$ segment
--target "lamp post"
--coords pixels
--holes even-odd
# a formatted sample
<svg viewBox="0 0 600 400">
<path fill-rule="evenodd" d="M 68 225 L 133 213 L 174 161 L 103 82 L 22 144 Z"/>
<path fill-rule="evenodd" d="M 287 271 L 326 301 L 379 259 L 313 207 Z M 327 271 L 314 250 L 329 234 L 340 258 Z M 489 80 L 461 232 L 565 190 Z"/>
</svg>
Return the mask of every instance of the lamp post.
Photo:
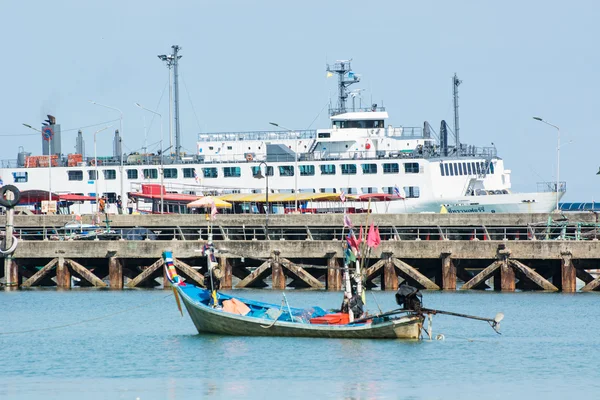
<svg viewBox="0 0 600 400">
<path fill-rule="evenodd" d="M 164 210 L 164 173 L 163 156 L 164 152 L 163 147 L 163 130 L 162 115 L 159 113 L 144 107 L 140 103 L 135 103 L 136 106 L 146 111 L 159 116 L 160 120 L 160 162 L 160 182 L 161 186 L 160 195 L 160 214 L 163 214 Z"/>
<path fill-rule="evenodd" d="M 266 178 L 266 189 L 265 208 L 265 212 L 266 218 L 265 222 L 266 228 L 266 237 L 269 241 L 269 227 L 268 223 L 269 211 L 269 197 L 268 174 L 268 165 L 265 161 L 261 161 L 259 164 L 257 173 L 254 176 L 254 178 L 261 179 Z M 265 175 L 262 174 L 261 167 L 264 163 L 265 169 Z"/>
<path fill-rule="evenodd" d="M 124 188 L 123 165 L 123 159 L 122 148 L 123 147 L 119 146 L 120 152 L 119 156 L 120 162 L 120 192 L 122 201 L 125 201 Z M 90 100 L 90 103 L 119 112 L 120 113 L 119 122 L 119 137 L 122 142 L 122 127 L 123 113 L 120 109 L 106 105 L 95 102 Z"/>
<path fill-rule="evenodd" d="M 96 204 L 97 212 L 99 211 L 98 208 L 99 197 L 98 190 L 98 177 L 99 179 L 98 168 L 96 138 L 96 134 L 107 129 L 111 127 L 112 125 L 111 126 L 107 126 L 96 131 L 95 131 L 93 136 L 94 138 L 94 155 L 95 177 L 95 190 Z"/>
<path fill-rule="evenodd" d="M 294 183 L 295 205 L 295 212 L 298 212 L 298 195 L 297 197 L 298 188 L 297 177 L 299 172 L 298 169 L 298 136 L 296 132 L 290 129 L 280 125 L 274 122 L 269 122 L 269 124 L 283 129 L 293 134 L 295 138 L 295 155 L 294 178 Z"/>
<path fill-rule="evenodd" d="M 52 136 L 49 136 L 48 155 L 48 163 L 49 181 L 48 202 L 52 201 L 52 196 L 51 192 L 52 186 L 51 181 L 52 183 L 51 174 L 51 167 L 52 145 Z M 42 131 L 32 127 L 31 125 L 23 123 L 22 125 L 33 130 L 38 132 L 44 135 Z"/>
<path fill-rule="evenodd" d="M 559 195 L 560 189 L 559 187 L 560 183 L 559 179 L 560 165 L 560 128 L 557 126 L 544 120 L 540 117 L 532 117 L 536 120 L 553 127 L 557 129 L 557 164 L 556 187 L 556 210 L 559 211 Z"/>
</svg>

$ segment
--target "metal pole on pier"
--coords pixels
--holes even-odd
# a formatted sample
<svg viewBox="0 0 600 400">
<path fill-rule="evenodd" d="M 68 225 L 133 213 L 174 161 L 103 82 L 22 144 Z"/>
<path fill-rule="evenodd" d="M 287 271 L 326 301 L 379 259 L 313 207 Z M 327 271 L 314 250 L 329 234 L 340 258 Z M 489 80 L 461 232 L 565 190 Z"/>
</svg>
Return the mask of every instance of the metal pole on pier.
<svg viewBox="0 0 600 400">
<path fill-rule="evenodd" d="M 560 170 L 560 128 L 557 126 L 544 120 L 540 117 L 532 117 L 536 120 L 553 127 L 557 129 L 557 163 L 556 186 L 556 211 L 560 210 L 559 209 L 559 204 L 560 182 L 559 178 Z"/>
</svg>

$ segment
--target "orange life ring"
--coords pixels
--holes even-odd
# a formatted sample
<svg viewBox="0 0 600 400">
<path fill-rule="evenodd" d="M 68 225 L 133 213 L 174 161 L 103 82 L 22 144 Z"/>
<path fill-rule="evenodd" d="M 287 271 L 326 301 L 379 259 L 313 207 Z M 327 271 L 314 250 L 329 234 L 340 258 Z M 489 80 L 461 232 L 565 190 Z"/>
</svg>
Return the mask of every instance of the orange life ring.
<svg viewBox="0 0 600 400">
<path fill-rule="evenodd" d="M 247 154 L 246 155 L 246 160 L 250 162 L 251 161 L 253 161 L 253 155 L 249 153 Z"/>
</svg>

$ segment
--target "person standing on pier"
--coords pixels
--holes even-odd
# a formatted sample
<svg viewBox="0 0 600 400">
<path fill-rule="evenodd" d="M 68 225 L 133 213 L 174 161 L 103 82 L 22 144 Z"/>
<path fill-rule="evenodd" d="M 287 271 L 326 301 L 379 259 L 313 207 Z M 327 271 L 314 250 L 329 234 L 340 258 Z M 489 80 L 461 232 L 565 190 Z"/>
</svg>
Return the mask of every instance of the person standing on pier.
<svg viewBox="0 0 600 400">
<path fill-rule="evenodd" d="M 106 213 L 106 200 L 105 196 L 102 196 L 99 200 L 99 209 L 100 213 Z"/>
<path fill-rule="evenodd" d="M 120 195 L 118 195 L 116 202 L 117 210 L 118 214 L 123 214 L 123 204 L 122 199 Z"/>
<path fill-rule="evenodd" d="M 134 204 L 133 198 L 128 195 L 127 206 L 128 210 L 128 214 L 133 214 L 133 210 Z"/>
</svg>

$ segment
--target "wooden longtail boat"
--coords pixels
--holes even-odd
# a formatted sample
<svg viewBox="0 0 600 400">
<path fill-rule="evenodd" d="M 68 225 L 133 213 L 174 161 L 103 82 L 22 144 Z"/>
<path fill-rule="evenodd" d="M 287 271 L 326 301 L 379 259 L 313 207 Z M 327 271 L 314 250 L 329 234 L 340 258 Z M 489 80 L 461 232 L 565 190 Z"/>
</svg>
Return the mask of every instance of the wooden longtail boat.
<svg viewBox="0 0 600 400">
<path fill-rule="evenodd" d="M 335 313 L 326 313 L 318 307 L 307 309 L 292 308 L 245 299 L 235 298 L 250 309 L 246 315 L 225 311 L 222 303 L 234 298 L 224 293 L 217 292 L 217 306 L 213 308 L 211 291 L 189 284 L 173 286 L 181 297 L 188 312 L 199 333 L 210 333 L 228 335 L 253 336 L 279 336 L 341 338 L 378 338 L 419 339 L 423 325 L 424 315 L 410 311 L 406 311 L 398 315 L 390 316 L 373 317 L 365 321 L 340 325 L 331 325 L 319 323 L 311 323 L 311 319 L 323 320 L 315 316 L 327 316 Z"/>
</svg>

